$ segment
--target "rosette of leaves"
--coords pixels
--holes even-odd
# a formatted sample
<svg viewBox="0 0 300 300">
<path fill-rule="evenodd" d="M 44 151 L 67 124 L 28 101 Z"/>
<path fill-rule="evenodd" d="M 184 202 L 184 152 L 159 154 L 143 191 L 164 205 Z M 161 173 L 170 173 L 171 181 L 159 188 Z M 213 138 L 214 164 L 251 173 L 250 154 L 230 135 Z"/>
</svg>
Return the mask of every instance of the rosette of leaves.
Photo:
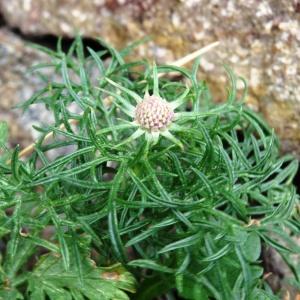
<svg viewBox="0 0 300 300">
<path fill-rule="evenodd" d="M 246 94 L 237 92 L 236 81 L 244 81 L 226 68 L 229 80 L 227 99 L 220 104 L 213 103 L 206 83 L 198 78 L 199 59 L 191 70 L 167 65 L 154 66 L 145 61 L 127 62 L 123 58 L 131 51 L 130 47 L 119 52 L 99 40 L 104 50 L 98 51 L 83 46 L 81 39 L 77 38 L 66 54 L 58 42 L 57 51 L 37 47 L 49 54 L 49 62 L 33 67 L 35 74 L 45 81 L 46 86 L 21 105 L 25 110 L 32 105 L 44 105 L 54 117 L 54 123 L 35 128 L 41 133 L 30 156 L 20 159 L 18 147 L 9 151 L 1 138 L 2 156 L 0 170 L 1 291 L 0 296 L 5 299 L 149 299 L 155 299 L 163 295 L 169 299 L 180 297 L 184 299 L 277 299 L 281 291 L 273 291 L 265 279 L 265 271 L 261 254 L 263 248 L 273 247 L 290 268 L 294 277 L 289 278 L 291 284 L 299 288 L 299 268 L 293 262 L 291 255 L 300 251 L 292 236 L 299 234 L 299 198 L 292 183 L 298 167 L 297 161 L 291 156 L 280 156 L 277 137 L 261 118 L 243 104 Z M 1 124 L 1 135 L 5 136 L 5 126 Z M 47 139 L 50 133 L 54 134 L 52 141 Z M 167 74 L 179 74 L 175 79 Z M 44 73 L 45 68 L 53 70 Z"/>
</svg>

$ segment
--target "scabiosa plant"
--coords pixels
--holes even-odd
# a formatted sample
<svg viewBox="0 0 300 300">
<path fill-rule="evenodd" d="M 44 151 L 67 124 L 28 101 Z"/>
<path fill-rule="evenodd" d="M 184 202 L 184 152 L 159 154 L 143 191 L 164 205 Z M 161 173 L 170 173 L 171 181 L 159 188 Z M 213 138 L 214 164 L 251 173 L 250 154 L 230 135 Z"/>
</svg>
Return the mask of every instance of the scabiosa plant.
<svg viewBox="0 0 300 300">
<path fill-rule="evenodd" d="M 57 51 L 37 47 L 49 54 L 49 62 L 33 67 L 34 72 L 44 81 L 46 86 L 21 105 L 26 111 L 33 105 L 44 105 L 53 116 L 54 122 L 36 128 L 41 136 L 28 151 L 10 150 L 5 146 L 6 126 L 2 122 L 0 128 L 2 155 L 0 162 L 0 230 L 1 244 L 0 299 L 144 299 L 221 299 L 278 299 L 282 290 L 272 290 L 268 283 L 262 251 L 272 247 L 292 272 L 283 279 L 295 288 L 299 288 L 299 269 L 293 257 L 300 251 L 295 239 L 299 231 L 299 198 L 292 183 L 298 167 L 297 161 L 291 156 L 279 156 L 279 140 L 262 119 L 243 104 L 246 94 L 237 92 L 236 82 L 241 79 L 226 68 L 229 80 L 228 98 L 220 104 L 214 104 L 206 82 L 198 79 L 198 59 L 191 70 L 170 65 L 156 66 L 143 61 L 125 63 L 124 58 L 130 51 L 130 47 L 118 52 L 106 44 L 103 51 L 84 49 L 81 39 L 77 38 L 66 54 L 58 43 Z M 44 68 L 52 68 L 53 76 L 45 77 Z"/>
</svg>

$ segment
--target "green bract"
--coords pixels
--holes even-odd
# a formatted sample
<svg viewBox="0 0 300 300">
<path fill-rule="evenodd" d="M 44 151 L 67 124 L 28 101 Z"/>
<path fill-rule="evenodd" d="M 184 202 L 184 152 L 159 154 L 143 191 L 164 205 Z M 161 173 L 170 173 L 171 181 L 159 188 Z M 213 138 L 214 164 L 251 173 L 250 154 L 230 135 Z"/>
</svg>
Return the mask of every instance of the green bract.
<svg viewBox="0 0 300 300">
<path fill-rule="evenodd" d="M 228 97 L 220 104 L 213 103 L 206 83 L 198 78 L 198 59 L 191 70 L 172 66 L 153 66 L 145 61 L 125 62 L 124 57 L 131 51 L 130 47 L 120 52 L 100 42 L 106 50 L 85 49 L 79 37 L 65 54 L 59 42 L 57 51 L 37 47 L 49 54 L 50 62 L 33 67 L 33 71 L 45 81 L 45 86 L 21 106 L 26 109 L 33 104 L 45 105 L 54 118 L 54 123 L 38 128 L 40 137 L 35 144 L 33 153 L 23 159 L 19 159 L 19 148 L 11 151 L 4 146 L 6 139 L 6 125 L 0 124 L 2 157 L 0 161 L 0 229 L 2 259 L 0 269 L 0 299 L 136 299 L 151 300 L 163 295 L 173 300 L 178 293 L 183 299 L 237 299 L 276 299 L 281 291 L 272 291 L 264 277 L 265 271 L 261 253 L 264 248 L 273 247 L 292 270 L 290 283 L 299 288 L 300 269 L 289 256 L 300 251 L 292 236 L 299 234 L 299 198 L 292 183 L 298 167 L 297 161 L 291 156 L 280 157 L 278 140 L 273 132 L 260 117 L 242 104 L 246 94 L 237 93 L 236 83 L 239 79 L 226 67 L 229 80 Z M 44 79 L 43 68 L 52 68 L 53 78 Z M 54 133 L 53 139 L 44 141 L 48 133 Z"/>
</svg>

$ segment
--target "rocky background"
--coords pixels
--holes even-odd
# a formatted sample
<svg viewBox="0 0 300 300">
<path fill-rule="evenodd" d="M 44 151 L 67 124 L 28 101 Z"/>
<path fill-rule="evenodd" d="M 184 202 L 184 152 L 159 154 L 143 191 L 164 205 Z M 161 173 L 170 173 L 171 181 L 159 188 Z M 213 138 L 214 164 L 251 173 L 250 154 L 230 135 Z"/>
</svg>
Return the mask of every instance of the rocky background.
<svg viewBox="0 0 300 300">
<path fill-rule="evenodd" d="M 228 63 L 239 74 L 248 80 L 250 89 L 248 100 L 249 105 L 262 113 L 282 138 L 282 148 L 284 152 L 292 152 L 300 157 L 300 62 L 300 1 L 296 0 L 163 0 L 0 0 L 0 11 L 3 19 L 0 30 L 0 118 L 8 120 L 15 140 L 25 145 L 30 139 L 30 130 L 24 127 L 24 117 L 20 118 L 17 111 L 10 112 L 10 107 L 28 97 L 40 84 L 25 72 L 32 63 L 42 60 L 43 56 L 26 45 L 26 41 L 31 40 L 49 43 L 57 36 L 72 38 L 77 33 L 81 33 L 87 38 L 101 37 L 116 47 L 121 48 L 129 42 L 147 36 L 151 36 L 151 41 L 139 47 L 135 56 L 154 58 L 159 62 L 170 62 L 210 43 L 217 40 L 221 42 L 221 46 L 202 57 L 202 72 L 200 76 L 207 79 L 216 99 L 220 100 L 225 97 L 224 83 L 226 78 L 221 64 Z M 30 122 L 40 118 L 42 114 L 32 114 Z"/>
</svg>

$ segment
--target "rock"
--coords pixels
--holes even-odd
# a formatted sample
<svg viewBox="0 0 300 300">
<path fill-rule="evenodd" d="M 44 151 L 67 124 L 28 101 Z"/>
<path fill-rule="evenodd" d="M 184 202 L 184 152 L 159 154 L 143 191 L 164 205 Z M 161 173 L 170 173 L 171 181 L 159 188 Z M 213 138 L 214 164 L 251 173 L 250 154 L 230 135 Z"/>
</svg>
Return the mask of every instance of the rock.
<svg viewBox="0 0 300 300">
<path fill-rule="evenodd" d="M 45 119 L 45 111 L 41 108 L 30 111 L 23 115 L 21 110 L 13 109 L 14 106 L 27 99 L 42 86 L 42 82 L 37 78 L 30 75 L 28 71 L 33 64 L 46 59 L 44 55 L 28 46 L 19 38 L 6 29 L 0 28 L 0 119 L 5 121 L 9 124 L 10 134 L 10 140 L 12 145 L 20 144 L 23 147 L 29 144 L 32 140 L 32 124 L 39 120 Z"/>
<path fill-rule="evenodd" d="M 282 101 L 264 101 L 264 103 L 261 107 L 261 111 L 266 117 L 270 125 L 275 128 L 278 134 L 281 138 L 281 148 L 284 153 L 293 153 L 300 158 L 300 123 L 299 119 L 300 113 L 300 102 Z"/>
<path fill-rule="evenodd" d="M 300 140 L 299 136 L 300 122 L 296 118 L 300 108 L 300 71 L 300 1 L 254 0 L 245 1 L 205 0 L 85 0 L 54 1 L 44 0 L 0 0 L 0 9 L 8 24 L 19 29 L 23 34 L 38 35 L 52 34 L 73 37 L 77 31 L 87 37 L 100 37 L 120 48 L 132 41 L 149 35 L 153 40 L 140 46 L 135 54 L 142 57 L 155 58 L 160 62 L 169 62 L 216 40 L 222 41 L 220 47 L 202 58 L 202 78 L 206 78 L 213 88 L 216 98 L 224 99 L 226 90 L 224 84 L 226 77 L 221 63 L 226 62 L 239 74 L 249 81 L 249 94 L 248 101 L 252 107 L 262 112 L 282 137 L 285 150 L 295 152 L 300 155 Z"/>
<path fill-rule="evenodd" d="M 299 291 L 296 287 L 291 285 L 290 280 L 293 276 L 291 270 L 283 259 L 275 249 L 270 247 L 264 247 L 262 253 L 262 258 L 264 269 L 264 278 L 269 285 L 272 289 L 274 291 L 280 295 L 280 299 L 293 299 L 297 300 L 297 295 Z M 292 260 L 299 261 L 299 256 L 293 254 Z M 289 298 L 284 297 L 289 294 Z M 284 241 L 280 241 L 280 242 L 284 244 Z M 299 243 L 296 239 L 295 241 Z"/>
</svg>

